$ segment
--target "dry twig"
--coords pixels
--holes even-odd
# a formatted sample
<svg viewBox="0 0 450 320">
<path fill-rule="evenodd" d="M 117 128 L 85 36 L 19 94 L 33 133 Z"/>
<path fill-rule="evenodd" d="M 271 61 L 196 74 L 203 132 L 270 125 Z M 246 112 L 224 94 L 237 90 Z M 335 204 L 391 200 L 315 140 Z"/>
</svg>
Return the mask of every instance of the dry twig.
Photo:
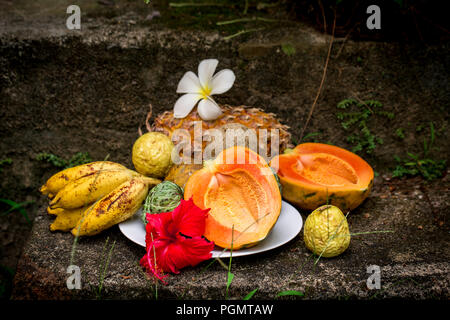
<svg viewBox="0 0 450 320">
<path fill-rule="evenodd" d="M 302 140 L 305 130 L 307 127 L 311 118 L 312 114 L 314 110 L 323 87 L 324 82 L 330 57 L 332 47 L 334 39 L 334 35 L 336 22 L 336 13 L 334 16 L 334 20 L 333 24 L 332 33 L 328 50 L 327 58 L 325 64 L 322 76 L 321 82 L 314 101 L 309 113 L 308 116 L 307 120 L 305 124 L 302 129 L 300 137 L 300 141 Z M 324 18 L 325 20 L 325 15 Z"/>
</svg>

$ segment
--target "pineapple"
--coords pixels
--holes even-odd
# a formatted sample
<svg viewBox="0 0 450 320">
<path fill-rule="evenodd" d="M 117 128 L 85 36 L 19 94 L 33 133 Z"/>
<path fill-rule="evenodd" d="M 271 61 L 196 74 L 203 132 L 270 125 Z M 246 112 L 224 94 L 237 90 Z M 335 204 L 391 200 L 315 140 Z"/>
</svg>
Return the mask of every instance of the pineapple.
<svg viewBox="0 0 450 320">
<path fill-rule="evenodd" d="M 218 119 L 210 121 L 205 121 L 200 118 L 196 110 L 193 110 L 187 117 L 179 119 L 173 117 L 173 111 L 166 111 L 159 115 L 155 119 L 151 130 L 161 132 L 167 135 L 171 138 L 175 129 L 187 129 L 191 135 L 192 147 L 194 139 L 194 121 L 201 121 L 203 138 L 205 137 L 207 129 L 220 129 L 225 130 L 228 128 L 248 130 L 249 129 L 256 129 L 256 133 L 259 142 L 259 133 L 258 129 L 267 129 L 267 146 L 263 146 L 267 151 L 267 155 L 271 155 L 271 138 L 270 129 L 279 129 L 279 153 L 282 153 L 286 148 L 291 147 L 290 142 L 291 135 L 288 131 L 289 127 L 280 123 L 274 113 L 264 113 L 261 109 L 244 106 L 234 107 L 227 105 L 222 105 L 221 108 L 223 113 Z M 209 141 L 202 141 L 202 151 L 205 148 Z M 258 146 L 260 151 L 262 146 Z M 174 141 L 175 145 L 178 142 Z"/>
</svg>

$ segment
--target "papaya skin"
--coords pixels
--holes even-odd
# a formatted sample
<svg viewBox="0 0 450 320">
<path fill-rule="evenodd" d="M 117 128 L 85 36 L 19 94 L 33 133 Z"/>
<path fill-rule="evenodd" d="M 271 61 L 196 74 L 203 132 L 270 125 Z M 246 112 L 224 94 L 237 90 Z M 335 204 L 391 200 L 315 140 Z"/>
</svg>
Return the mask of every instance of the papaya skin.
<svg viewBox="0 0 450 320">
<path fill-rule="evenodd" d="M 190 176 L 196 171 L 202 169 L 203 166 L 200 164 L 174 164 L 169 170 L 164 180 L 173 182 L 183 188 L 184 188 Z"/>
<path fill-rule="evenodd" d="M 205 237 L 219 247 L 237 250 L 254 246 L 266 237 L 275 224 L 281 211 L 281 194 L 276 180 L 270 168 L 263 158 L 247 148 L 237 146 L 224 150 L 214 161 L 208 161 L 203 169 L 196 171 L 189 179 L 186 184 L 184 198 L 187 200 L 192 198 L 195 204 L 203 209 L 210 208 L 205 225 Z M 232 155 L 234 151 L 245 153 L 249 160 L 246 164 L 230 164 L 223 160 Z"/>
<path fill-rule="evenodd" d="M 318 143 L 305 143 L 297 146 L 289 153 L 274 157 L 270 164 L 277 171 L 282 187 L 283 198 L 301 209 L 313 210 L 322 205 L 327 204 L 335 205 L 344 212 L 355 209 L 368 197 L 373 186 L 374 173 L 370 165 L 357 155 L 347 150 L 334 146 Z"/>
</svg>

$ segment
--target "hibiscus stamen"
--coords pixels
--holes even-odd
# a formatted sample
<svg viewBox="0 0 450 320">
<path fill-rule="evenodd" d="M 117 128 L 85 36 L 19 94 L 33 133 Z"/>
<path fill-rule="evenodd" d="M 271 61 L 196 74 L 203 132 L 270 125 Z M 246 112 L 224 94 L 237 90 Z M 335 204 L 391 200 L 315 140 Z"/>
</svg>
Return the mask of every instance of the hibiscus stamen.
<svg viewBox="0 0 450 320">
<path fill-rule="evenodd" d="M 165 278 L 169 276 L 162 273 L 158 272 L 158 269 L 162 270 L 156 265 L 156 255 L 154 251 L 154 261 L 155 263 L 153 264 L 150 258 L 150 254 L 151 248 L 154 248 L 155 251 L 155 245 L 154 247 L 153 242 L 150 246 L 146 256 L 147 256 L 148 268 L 152 272 L 153 276 L 159 280 L 164 284 L 167 285 L 167 282 L 164 281 Z"/>
<path fill-rule="evenodd" d="M 158 267 L 156 261 L 156 248 L 154 244 L 153 233 L 151 232 L 150 234 L 151 238 L 151 242 L 148 248 L 147 255 L 146 253 L 147 258 L 147 262 L 150 270 L 156 278 L 162 282 L 163 284 L 167 285 L 167 283 L 163 280 L 169 275 L 164 275 L 158 271 Z M 153 264 L 150 258 L 150 252 L 153 247 L 153 249 L 154 263 Z"/>
</svg>

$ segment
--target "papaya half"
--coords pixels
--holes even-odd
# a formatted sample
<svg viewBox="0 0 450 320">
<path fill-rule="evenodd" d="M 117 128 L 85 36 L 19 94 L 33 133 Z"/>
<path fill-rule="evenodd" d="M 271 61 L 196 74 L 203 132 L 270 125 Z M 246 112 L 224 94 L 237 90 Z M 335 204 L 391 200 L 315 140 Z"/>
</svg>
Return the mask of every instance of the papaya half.
<svg viewBox="0 0 450 320">
<path fill-rule="evenodd" d="M 305 143 L 297 146 L 291 151 L 273 158 L 270 163 L 271 167 L 277 172 L 282 186 L 282 195 L 284 199 L 303 209 L 313 210 L 322 205 L 327 204 L 335 205 L 344 212 L 355 209 L 366 199 L 372 189 L 374 174 L 373 170 L 367 162 L 357 155 L 340 147 L 319 143 Z"/>
<path fill-rule="evenodd" d="M 253 246 L 265 238 L 275 224 L 280 214 L 282 198 L 275 176 L 266 161 L 256 153 L 249 149 L 241 146 L 235 146 L 224 150 L 213 160 L 205 161 L 204 167 L 191 175 L 186 184 L 184 196 L 185 200 L 192 198 L 195 204 L 202 209 L 210 208 L 205 224 L 205 237 L 219 247 L 237 250 Z"/>
</svg>

